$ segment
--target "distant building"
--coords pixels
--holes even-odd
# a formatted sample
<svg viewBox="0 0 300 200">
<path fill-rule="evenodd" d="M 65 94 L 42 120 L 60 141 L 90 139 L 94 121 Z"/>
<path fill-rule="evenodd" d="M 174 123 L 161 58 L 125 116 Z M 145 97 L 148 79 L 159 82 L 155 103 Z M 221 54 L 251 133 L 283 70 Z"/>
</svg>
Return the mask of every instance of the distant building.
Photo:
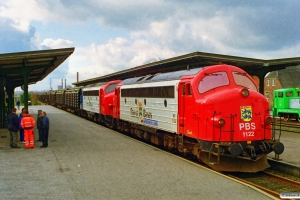
<svg viewBox="0 0 300 200">
<path fill-rule="evenodd" d="M 277 89 L 284 88 L 291 88 L 300 87 L 300 78 L 299 80 L 300 74 L 300 66 L 295 66 L 297 67 L 290 67 L 286 69 L 271 72 L 265 77 L 264 82 L 264 94 L 268 100 L 271 108 L 273 107 L 273 91 Z"/>
</svg>

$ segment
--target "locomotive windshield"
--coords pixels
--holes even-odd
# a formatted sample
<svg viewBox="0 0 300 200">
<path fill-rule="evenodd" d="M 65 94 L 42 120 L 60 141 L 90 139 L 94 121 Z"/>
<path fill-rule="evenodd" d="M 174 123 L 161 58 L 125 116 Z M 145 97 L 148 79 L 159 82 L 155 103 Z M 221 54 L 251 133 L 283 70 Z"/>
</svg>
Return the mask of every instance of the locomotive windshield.
<svg viewBox="0 0 300 200">
<path fill-rule="evenodd" d="M 212 89 L 223 86 L 228 85 L 229 85 L 229 80 L 227 75 L 226 72 L 217 72 L 213 73 L 207 74 L 206 75 L 200 82 L 199 87 L 198 85 L 198 90 L 201 94 L 206 92 Z"/>
<path fill-rule="evenodd" d="M 106 88 L 105 93 L 108 93 L 114 90 L 115 90 L 115 89 L 118 84 L 113 84 L 111 85 L 110 85 Z"/>
<path fill-rule="evenodd" d="M 250 89 L 257 91 L 257 87 L 256 86 L 246 75 L 246 73 L 236 72 L 232 72 L 235 83 L 240 86 L 243 86 Z"/>
</svg>

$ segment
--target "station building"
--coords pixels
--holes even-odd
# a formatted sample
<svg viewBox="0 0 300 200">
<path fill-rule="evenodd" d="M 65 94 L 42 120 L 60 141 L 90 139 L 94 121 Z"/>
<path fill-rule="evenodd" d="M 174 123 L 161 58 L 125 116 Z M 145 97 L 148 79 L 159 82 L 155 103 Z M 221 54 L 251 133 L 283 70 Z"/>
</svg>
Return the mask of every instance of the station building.
<svg viewBox="0 0 300 200">
<path fill-rule="evenodd" d="M 264 94 L 268 100 L 271 108 L 272 106 L 273 108 L 273 94 L 274 90 L 280 89 L 283 88 L 300 88 L 300 78 L 299 80 L 300 74 L 300 66 L 293 66 L 295 67 L 291 67 L 277 71 L 274 71 L 267 74 L 264 81 Z"/>
</svg>

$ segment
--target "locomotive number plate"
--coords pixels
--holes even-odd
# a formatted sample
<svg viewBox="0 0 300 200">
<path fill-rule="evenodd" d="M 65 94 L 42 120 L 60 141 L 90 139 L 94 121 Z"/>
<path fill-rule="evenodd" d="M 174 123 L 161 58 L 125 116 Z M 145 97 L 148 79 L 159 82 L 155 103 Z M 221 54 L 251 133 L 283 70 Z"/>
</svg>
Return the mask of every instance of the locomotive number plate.
<svg viewBox="0 0 300 200">
<path fill-rule="evenodd" d="M 246 137 L 254 137 L 254 131 L 246 131 L 248 132 L 243 132 L 243 136 Z"/>
</svg>

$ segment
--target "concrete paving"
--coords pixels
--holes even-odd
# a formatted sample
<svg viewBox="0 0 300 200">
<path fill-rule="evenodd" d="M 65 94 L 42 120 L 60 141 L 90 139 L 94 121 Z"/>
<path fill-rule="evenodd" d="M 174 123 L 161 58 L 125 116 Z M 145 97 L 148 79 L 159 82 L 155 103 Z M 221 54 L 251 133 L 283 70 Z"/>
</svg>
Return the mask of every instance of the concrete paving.
<svg viewBox="0 0 300 200">
<path fill-rule="evenodd" d="M 275 156 L 275 153 L 270 153 L 268 156 L 268 161 L 272 168 L 282 172 L 296 177 L 300 177 L 300 159 L 299 155 L 300 147 L 300 134 L 298 133 L 282 131 L 281 133 L 280 140 L 284 145 L 285 148 L 283 153 L 279 156 L 279 160 L 274 160 Z M 276 133 L 276 138 L 278 138 L 279 134 L 278 130 Z"/>
<path fill-rule="evenodd" d="M 9 136 L 8 131 L 3 128 L 0 132 L 0 167 L 1 171 L 0 182 L 0 199 L 117 199 L 145 199 L 198 199 L 269 199 L 271 198 L 256 191 L 251 187 L 241 184 L 171 155 L 129 138 L 119 133 L 50 106 L 29 106 L 29 112 L 35 117 L 38 109 L 46 111 L 50 120 L 49 143 L 49 148 L 40 148 L 41 142 L 35 142 L 35 149 L 25 149 L 23 143 L 20 149 L 10 149 L 8 142 Z"/>
<path fill-rule="evenodd" d="M 285 148 L 284 151 L 279 157 L 283 162 L 286 162 L 297 166 L 300 167 L 300 159 L 299 155 L 300 147 L 300 133 L 298 133 L 282 131 L 280 138 L 280 140 L 284 145 Z M 275 157 L 275 153 L 270 153 L 269 156 L 269 158 L 273 158 Z M 278 138 L 279 134 L 276 134 L 277 138 Z"/>
</svg>

